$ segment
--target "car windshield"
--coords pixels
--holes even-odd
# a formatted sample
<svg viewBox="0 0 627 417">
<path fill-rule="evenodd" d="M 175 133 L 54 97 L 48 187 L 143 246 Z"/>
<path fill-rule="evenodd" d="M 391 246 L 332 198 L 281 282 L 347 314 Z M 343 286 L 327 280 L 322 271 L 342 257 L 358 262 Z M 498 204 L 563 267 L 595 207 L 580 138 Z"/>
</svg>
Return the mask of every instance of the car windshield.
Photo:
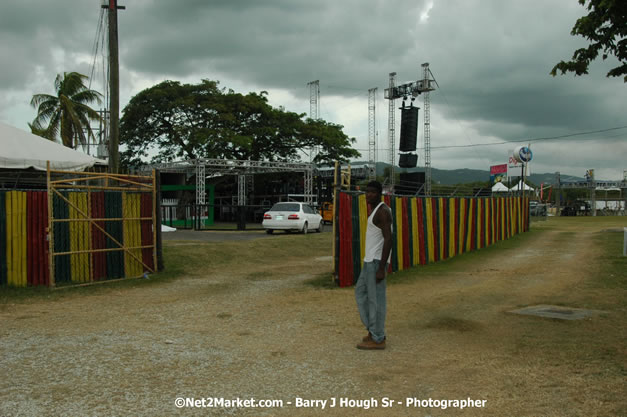
<svg viewBox="0 0 627 417">
<path fill-rule="evenodd" d="M 277 203 L 269 210 L 272 211 L 287 211 L 296 212 L 300 211 L 300 205 L 296 203 Z"/>
</svg>

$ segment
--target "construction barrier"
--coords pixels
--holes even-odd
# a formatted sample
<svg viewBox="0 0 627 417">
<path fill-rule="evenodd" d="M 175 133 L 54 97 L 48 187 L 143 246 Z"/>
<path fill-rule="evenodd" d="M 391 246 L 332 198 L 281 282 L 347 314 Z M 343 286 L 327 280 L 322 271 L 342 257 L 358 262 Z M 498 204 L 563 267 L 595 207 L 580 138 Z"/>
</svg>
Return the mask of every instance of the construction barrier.
<svg viewBox="0 0 627 417">
<path fill-rule="evenodd" d="M 381 199 L 391 208 L 393 232 L 392 253 L 389 272 L 398 271 L 447 259 L 471 251 L 483 248 L 522 232 L 529 231 L 529 199 L 525 197 L 453 198 L 441 197 L 403 197 L 386 195 Z M 339 245 L 335 254 L 335 270 L 339 285 L 343 287 L 353 285 L 356 281 L 361 270 L 365 253 L 365 234 L 367 219 L 371 209 L 366 203 L 364 193 L 340 192 L 338 196 L 339 203 L 338 212 L 339 218 L 338 225 L 335 229 Z"/>
</svg>

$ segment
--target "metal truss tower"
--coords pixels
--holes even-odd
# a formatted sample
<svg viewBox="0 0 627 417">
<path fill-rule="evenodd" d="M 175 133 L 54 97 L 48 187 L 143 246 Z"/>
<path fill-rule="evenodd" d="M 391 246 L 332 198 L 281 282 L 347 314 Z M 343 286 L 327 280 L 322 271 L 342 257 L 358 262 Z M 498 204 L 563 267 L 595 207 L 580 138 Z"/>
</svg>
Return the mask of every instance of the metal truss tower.
<svg viewBox="0 0 627 417">
<path fill-rule="evenodd" d="M 320 91 L 319 80 L 315 80 L 307 84 L 310 90 L 310 113 L 309 115 L 312 120 L 318 120 L 320 117 Z M 310 151 L 310 163 L 312 163 L 315 157 L 319 151 L 319 147 L 313 147 Z"/>
<path fill-rule="evenodd" d="M 368 90 L 368 116 L 369 154 L 369 162 L 371 169 L 369 176 L 370 181 L 376 179 L 376 163 L 377 159 L 376 150 L 376 101 L 377 87 Z"/>
<path fill-rule="evenodd" d="M 395 103 L 394 96 L 391 96 L 389 100 L 388 130 L 388 135 L 389 147 L 388 152 L 390 167 L 390 173 L 389 184 L 393 187 L 395 183 L 395 167 L 394 163 L 395 159 Z M 390 72 L 389 75 L 389 91 L 393 91 L 395 86 L 395 80 L 396 72 Z"/>
<path fill-rule="evenodd" d="M 196 204 L 202 205 L 206 204 L 206 187 L 205 183 L 206 179 L 205 164 L 197 160 L 196 163 Z"/>
<path fill-rule="evenodd" d="M 315 80 L 307 84 L 310 90 L 310 115 L 309 115 L 312 120 L 316 120 L 319 119 L 320 111 L 320 93 L 319 80 Z"/>
<path fill-rule="evenodd" d="M 431 169 L 430 146 L 430 107 L 429 92 L 434 90 L 431 83 L 435 79 L 431 79 L 432 74 L 427 63 L 421 64 L 424 70 L 423 79 L 413 82 L 396 86 L 394 83 L 394 76 L 397 73 L 390 73 L 390 87 L 384 91 L 384 97 L 390 101 L 388 124 L 388 128 L 390 143 L 390 159 L 392 167 L 391 185 L 394 185 L 394 177 L 393 173 L 394 167 L 393 163 L 395 155 L 394 132 L 394 100 L 398 98 L 405 100 L 410 96 L 414 98 L 424 93 L 424 102 L 425 154 L 425 195 L 431 195 Z"/>
<path fill-rule="evenodd" d="M 423 62 L 422 67 L 424 71 L 423 80 L 423 84 L 424 116 L 424 150 L 425 172 L 425 196 L 431 196 L 431 182 L 432 178 L 431 173 L 430 137 L 430 100 L 429 93 L 432 89 L 431 84 L 429 64 Z"/>
</svg>

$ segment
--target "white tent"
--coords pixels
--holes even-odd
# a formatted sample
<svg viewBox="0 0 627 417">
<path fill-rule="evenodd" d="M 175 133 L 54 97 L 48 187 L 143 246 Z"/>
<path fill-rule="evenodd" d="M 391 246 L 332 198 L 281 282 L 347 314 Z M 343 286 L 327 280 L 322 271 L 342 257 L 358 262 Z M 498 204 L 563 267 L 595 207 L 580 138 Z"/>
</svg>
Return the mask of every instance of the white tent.
<svg viewBox="0 0 627 417">
<path fill-rule="evenodd" d="M 503 183 L 499 182 L 497 182 L 491 189 L 493 193 L 496 192 L 508 192 L 510 191 Z"/>
<path fill-rule="evenodd" d="M 105 165 L 106 161 L 92 157 L 59 144 L 22 130 L 13 127 L 0 122 L 0 169 L 27 169 L 32 167 L 37 170 L 46 170 L 48 160 L 52 169 L 59 170 L 81 171 L 96 164 Z"/>
<path fill-rule="evenodd" d="M 510 191 L 520 191 L 521 189 L 525 191 L 534 191 L 534 188 L 533 188 L 528 185 L 523 183 L 521 179 L 519 182 L 519 183 L 511 188 Z"/>
</svg>

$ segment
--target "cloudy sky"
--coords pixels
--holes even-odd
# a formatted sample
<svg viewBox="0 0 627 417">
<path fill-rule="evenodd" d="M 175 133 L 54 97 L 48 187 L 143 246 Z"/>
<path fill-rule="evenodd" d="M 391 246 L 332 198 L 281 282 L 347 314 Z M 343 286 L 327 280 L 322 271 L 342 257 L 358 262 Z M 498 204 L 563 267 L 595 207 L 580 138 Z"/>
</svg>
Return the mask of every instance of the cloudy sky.
<svg viewBox="0 0 627 417">
<path fill-rule="evenodd" d="M 536 173 L 561 171 L 564 175 L 583 176 L 587 168 L 595 168 L 597 178 L 619 180 L 627 166 L 627 87 L 620 78 L 606 78 L 607 71 L 619 63 L 614 56 L 592 65 L 588 76 L 563 75 L 553 78 L 548 74 L 555 63 L 571 56 L 574 49 L 587 45 L 584 39 L 570 36 L 573 23 L 587 11 L 574 0 L 316 0 L 119 0 L 127 9 L 119 12 L 121 107 L 136 93 L 166 79 L 194 83 L 211 78 L 239 92 L 268 90 L 271 104 L 298 112 L 309 112 L 309 81 L 320 80 L 320 117 L 344 126 L 347 134 L 358 139 L 355 146 L 367 160 L 368 110 L 368 88 L 378 87 L 377 107 L 378 159 L 388 161 L 388 102 L 382 97 L 391 71 L 397 72 L 397 83 L 414 81 L 422 77 L 420 64 L 427 61 L 440 88 L 431 93 L 432 166 L 443 169 L 464 168 L 488 169 L 490 165 L 506 163 L 508 150 L 531 143 L 534 154 L 532 169 Z M 102 90 L 102 55 L 93 53 L 101 13 L 100 0 L 3 0 L 0 6 L 0 121 L 27 130 L 36 112 L 29 104 L 33 93 L 52 93 L 56 73 L 75 71 L 90 75 L 96 61 L 92 88 Z M 554 141 L 533 139 L 571 135 Z"/>
</svg>

